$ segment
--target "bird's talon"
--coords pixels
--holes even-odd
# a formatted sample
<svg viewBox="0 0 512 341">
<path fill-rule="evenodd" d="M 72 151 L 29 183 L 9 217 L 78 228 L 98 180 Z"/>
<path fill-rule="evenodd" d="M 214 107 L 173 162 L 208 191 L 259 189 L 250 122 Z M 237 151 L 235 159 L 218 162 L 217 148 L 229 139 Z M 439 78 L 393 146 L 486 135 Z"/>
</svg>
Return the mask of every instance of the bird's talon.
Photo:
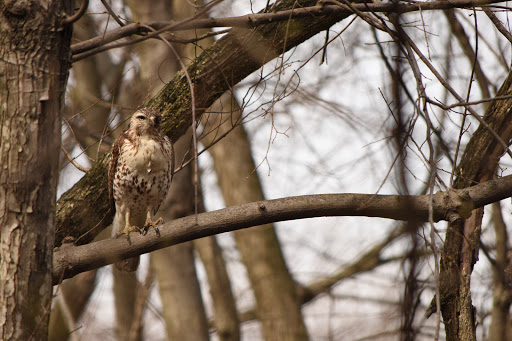
<svg viewBox="0 0 512 341">
<path fill-rule="evenodd" d="M 141 229 L 136 226 L 129 226 L 131 227 L 127 227 L 121 231 L 120 232 L 116 232 L 115 237 L 118 238 L 122 235 L 126 235 L 128 243 L 131 244 L 130 233 L 132 232 L 141 231 Z"/>
<path fill-rule="evenodd" d="M 147 221 L 143 228 L 141 233 L 142 235 L 146 235 L 151 227 L 154 228 L 156 233 L 157 237 L 160 237 L 160 232 L 157 226 L 163 223 L 163 219 L 160 217 L 154 222 L 149 219 L 149 217 Z"/>
</svg>

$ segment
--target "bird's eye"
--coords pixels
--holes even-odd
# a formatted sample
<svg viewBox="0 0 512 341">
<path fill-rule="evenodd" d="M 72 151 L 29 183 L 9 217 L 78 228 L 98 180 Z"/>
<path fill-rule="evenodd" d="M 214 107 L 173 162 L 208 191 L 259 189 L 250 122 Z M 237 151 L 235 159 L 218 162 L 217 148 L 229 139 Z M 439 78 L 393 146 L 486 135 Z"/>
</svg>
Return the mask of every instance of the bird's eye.
<svg viewBox="0 0 512 341">
<path fill-rule="evenodd" d="M 155 125 L 160 125 L 162 119 L 161 116 L 156 116 L 154 121 L 155 123 Z"/>
<path fill-rule="evenodd" d="M 143 115 L 139 115 L 138 117 L 137 115 L 137 119 L 141 120 L 145 120 L 146 118 L 147 117 Z"/>
</svg>

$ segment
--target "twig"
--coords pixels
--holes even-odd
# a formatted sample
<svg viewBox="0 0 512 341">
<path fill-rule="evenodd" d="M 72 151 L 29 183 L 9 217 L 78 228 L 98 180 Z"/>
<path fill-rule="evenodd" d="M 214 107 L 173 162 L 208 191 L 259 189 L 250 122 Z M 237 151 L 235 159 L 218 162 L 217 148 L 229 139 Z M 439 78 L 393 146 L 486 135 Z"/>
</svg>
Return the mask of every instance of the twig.
<svg viewBox="0 0 512 341">
<path fill-rule="evenodd" d="M 69 331 L 69 339 L 72 341 L 80 341 L 80 336 L 78 332 L 79 327 L 76 326 L 76 322 L 74 318 L 63 290 L 62 289 L 59 298 L 58 296 L 57 304 L 59 304 Z"/>
<path fill-rule="evenodd" d="M 460 102 L 465 102 L 462 98 L 452 86 L 446 82 L 436 69 L 430 62 L 423 54 L 408 35 L 404 31 L 402 36 L 407 42 L 422 61 L 448 91 Z M 508 148 L 508 144 L 504 141 L 474 109 L 468 106 L 467 109 L 474 118 L 490 133 L 503 148 L 503 149 L 512 159 L 512 151 Z"/>
<path fill-rule="evenodd" d="M 419 2 L 412 4 L 368 3 L 363 4 L 353 3 L 349 6 L 339 3 L 335 5 L 320 5 L 276 12 L 252 14 L 234 17 L 197 19 L 218 2 L 213 4 L 191 17 L 179 22 L 160 21 L 140 23 L 132 23 L 111 31 L 103 35 L 72 45 L 71 49 L 73 55 L 85 52 L 128 36 L 152 32 L 146 28 L 151 27 L 157 31 L 135 40 L 137 42 L 151 38 L 166 31 L 174 31 L 220 27 L 241 27 L 252 28 L 262 25 L 291 19 L 319 16 L 341 15 L 351 13 L 355 10 L 362 12 L 379 12 L 388 13 L 392 12 L 403 13 L 420 11 L 470 7 L 487 5 L 502 1 L 496 0 L 489 1 L 481 0 L 450 0 L 446 1 Z"/>
<path fill-rule="evenodd" d="M 407 43 L 405 43 L 406 55 L 416 80 L 417 85 L 417 89 L 420 99 L 423 103 L 418 102 L 417 107 L 419 111 L 424 113 L 426 125 L 426 139 L 429 149 L 429 155 L 428 162 L 430 167 L 430 171 L 428 201 L 428 220 L 430 227 L 430 245 L 433 253 L 434 261 L 434 271 L 436 299 L 436 322 L 434 340 L 439 340 L 439 336 L 441 319 L 440 289 L 439 264 L 439 257 L 436 244 L 434 218 L 434 190 L 436 182 L 437 172 L 437 167 L 435 159 L 435 149 L 432 140 L 432 123 L 428 111 L 426 98 L 427 98 L 425 87 L 422 82 L 422 78 L 420 70 L 413 53 L 411 46 Z M 396 28 L 400 35 L 405 33 L 401 27 L 396 27 Z"/>
<path fill-rule="evenodd" d="M 112 10 L 111 6 L 108 4 L 106 0 L 101 0 L 102 4 L 103 4 L 107 11 L 121 27 L 125 26 L 125 23 L 123 23 L 116 13 Z"/>
<path fill-rule="evenodd" d="M 62 19 L 62 25 L 68 25 L 73 23 L 79 20 L 83 15 L 87 9 L 89 4 L 89 0 L 82 0 L 82 2 L 81 6 L 77 12 L 70 16 L 68 16 Z"/>
<path fill-rule="evenodd" d="M 427 97 L 427 102 L 428 102 L 439 107 L 444 110 L 448 110 L 452 109 L 456 107 L 463 107 L 481 104 L 484 103 L 496 101 L 501 100 L 511 99 L 512 95 L 509 95 L 505 96 L 497 96 L 484 99 L 475 101 L 465 101 L 456 103 L 449 105 L 444 105 L 440 102 L 436 102 L 428 98 Z"/>
<path fill-rule="evenodd" d="M 90 169 L 91 168 L 84 167 L 79 164 L 68 152 L 61 144 L 61 150 L 65 155 L 70 163 L 74 165 L 77 169 L 85 173 L 87 173 Z"/>
<path fill-rule="evenodd" d="M 487 8 L 483 8 L 483 10 L 498 30 L 498 31 L 502 33 L 506 39 L 508 39 L 512 44 L 512 34 L 505 28 L 501 22 L 493 12 Z"/>
</svg>

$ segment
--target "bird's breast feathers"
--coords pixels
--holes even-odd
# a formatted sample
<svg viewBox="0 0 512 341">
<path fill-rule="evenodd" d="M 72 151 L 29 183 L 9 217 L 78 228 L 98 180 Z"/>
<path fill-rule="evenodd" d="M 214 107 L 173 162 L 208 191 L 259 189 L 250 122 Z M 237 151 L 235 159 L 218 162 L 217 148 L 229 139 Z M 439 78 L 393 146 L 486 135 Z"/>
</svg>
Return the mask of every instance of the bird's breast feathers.
<svg viewBox="0 0 512 341">
<path fill-rule="evenodd" d="M 137 147 L 130 143 L 125 146 L 130 149 L 129 150 L 130 157 L 125 160 L 127 167 L 138 173 L 154 173 L 168 170 L 170 166 L 171 153 L 168 146 L 171 141 L 161 141 L 165 143 L 160 143 L 154 139 L 142 136 Z"/>
</svg>

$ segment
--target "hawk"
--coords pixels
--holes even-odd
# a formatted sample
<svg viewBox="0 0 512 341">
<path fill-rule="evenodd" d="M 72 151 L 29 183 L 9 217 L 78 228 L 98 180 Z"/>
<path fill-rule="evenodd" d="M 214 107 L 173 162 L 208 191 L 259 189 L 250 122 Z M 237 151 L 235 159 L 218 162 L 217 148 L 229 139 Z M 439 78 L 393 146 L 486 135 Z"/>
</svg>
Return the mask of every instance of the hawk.
<svg viewBox="0 0 512 341">
<path fill-rule="evenodd" d="M 174 150 L 170 139 L 161 132 L 161 114 L 158 110 L 151 108 L 142 108 L 134 113 L 130 121 L 129 126 L 114 143 L 109 164 L 108 182 L 111 207 L 116 209 L 113 221 L 112 236 L 117 237 L 125 233 L 129 237 L 130 232 L 138 231 L 145 236 L 149 228 L 153 227 L 159 236 L 157 225 L 162 222 L 162 217 L 153 223 L 152 218 L 167 195 L 174 172 Z M 139 257 L 118 262 L 114 265 L 121 271 L 134 271 L 138 268 Z"/>
</svg>

